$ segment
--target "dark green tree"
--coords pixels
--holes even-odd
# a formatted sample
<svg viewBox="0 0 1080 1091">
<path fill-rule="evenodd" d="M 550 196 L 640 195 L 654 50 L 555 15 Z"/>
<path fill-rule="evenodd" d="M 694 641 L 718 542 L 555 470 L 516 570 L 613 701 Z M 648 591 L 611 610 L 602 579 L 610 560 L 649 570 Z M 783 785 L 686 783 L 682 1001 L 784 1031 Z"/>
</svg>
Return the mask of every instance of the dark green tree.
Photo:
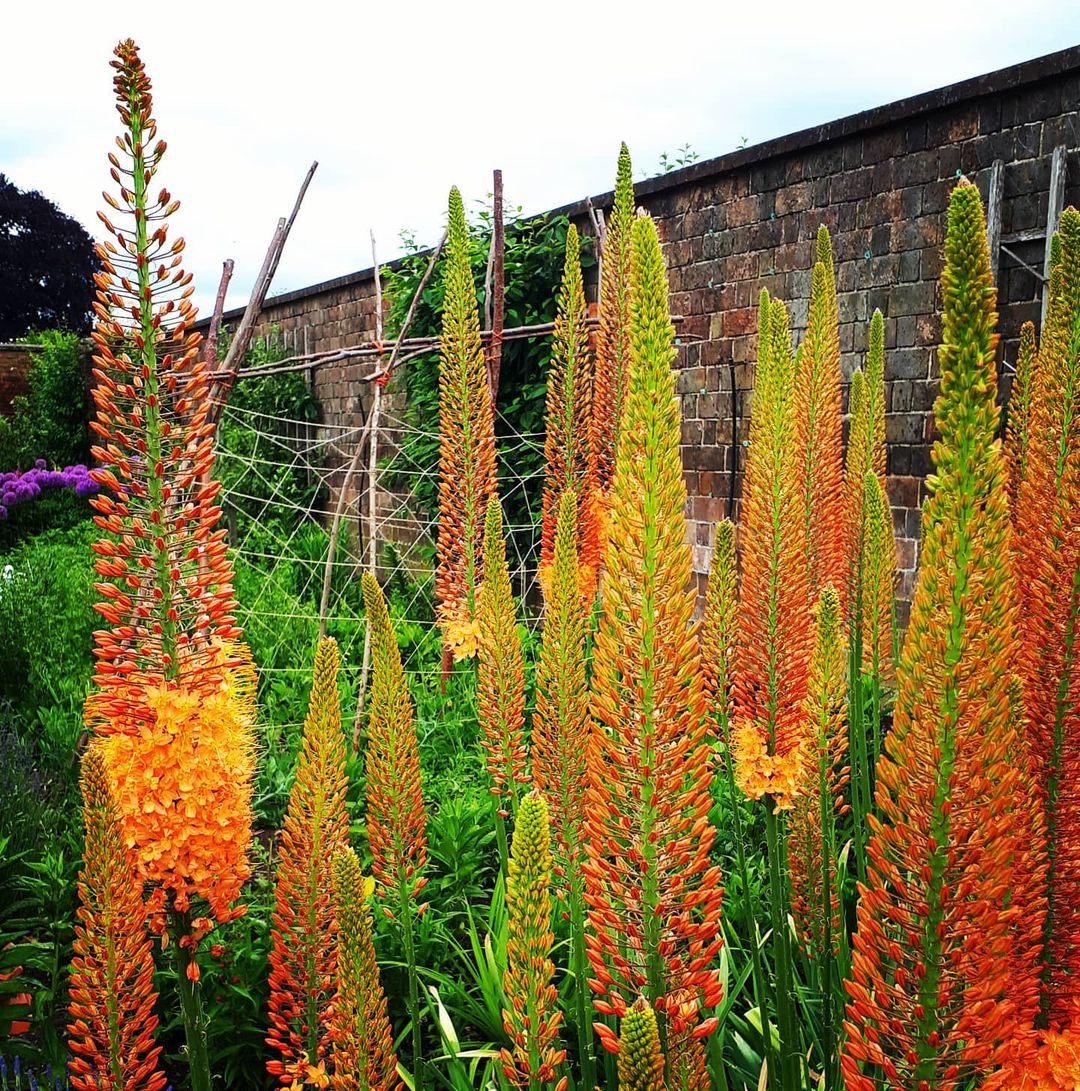
<svg viewBox="0 0 1080 1091">
<path fill-rule="evenodd" d="M 91 325 L 91 305 L 94 295 L 93 275 L 98 266 L 91 236 L 78 222 L 37 191 L 22 191 L 0 173 L 0 342 L 11 341 L 35 330 L 58 328 L 81 334 L 89 333 Z"/>
</svg>

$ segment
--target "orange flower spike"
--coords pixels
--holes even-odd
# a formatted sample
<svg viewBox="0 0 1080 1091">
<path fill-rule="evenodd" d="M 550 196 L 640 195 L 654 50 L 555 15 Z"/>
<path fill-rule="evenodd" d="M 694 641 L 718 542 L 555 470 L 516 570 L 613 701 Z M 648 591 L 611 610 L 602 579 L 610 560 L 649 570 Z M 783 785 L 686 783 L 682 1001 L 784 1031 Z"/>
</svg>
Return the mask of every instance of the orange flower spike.
<svg viewBox="0 0 1080 1091">
<path fill-rule="evenodd" d="M 245 644 L 215 646 L 209 650 L 205 676 L 188 684 L 143 684 L 139 699 L 146 717 L 137 735 L 126 730 L 106 735 L 100 743 L 137 877 L 155 888 L 150 903 L 156 915 L 168 905 L 185 914 L 196 897 L 206 900 L 211 917 L 223 923 L 243 911 L 232 906 L 250 874 L 251 790 L 255 767 L 254 717 L 255 671 Z M 109 716 L 125 716 L 129 706 L 109 705 L 107 691 L 87 698 L 87 723 L 117 723 Z"/>
<path fill-rule="evenodd" d="M 1008 416 L 1005 446 L 1009 470 L 1010 496 L 1014 518 L 1022 483 L 1026 476 L 1027 455 L 1032 394 L 1035 383 L 1036 362 L 1038 353 L 1034 323 L 1026 321 L 1021 328 L 1014 375 L 1008 406 Z"/>
<path fill-rule="evenodd" d="M 866 363 L 866 376 L 868 431 L 868 458 L 867 469 L 872 470 L 883 483 L 886 473 L 886 413 L 884 319 L 880 310 L 875 309 L 870 322 Z"/>
<path fill-rule="evenodd" d="M 994 293 L 981 203 L 976 187 L 961 181 L 951 194 L 942 281 L 944 307 L 940 394 L 934 410 L 939 431 L 930 496 L 923 508 L 920 572 L 898 676 L 894 724 L 877 767 L 877 818 L 868 848 L 867 876 L 858 907 L 842 1065 L 847 1091 L 925 1088 L 950 1091 L 993 1068 L 1031 1020 L 1032 972 L 1011 949 L 1018 935 L 1007 895 L 1024 887 L 1033 858 L 1024 852 L 1031 828 L 1024 818 L 1030 792 L 1010 704 L 1010 666 L 1017 653 L 1011 583 L 1001 563 L 1011 550 L 1006 469 L 997 432 Z M 1024 899 L 1025 912 L 1037 912 L 1037 904 Z"/>
<path fill-rule="evenodd" d="M 601 274 L 599 320 L 592 415 L 593 443 L 599 499 L 605 502 L 615 474 L 617 445 L 629 389 L 631 368 L 631 236 L 635 213 L 631 159 L 625 142 L 620 148 L 613 202 L 605 240 Z"/>
<path fill-rule="evenodd" d="M 594 598 L 599 555 L 596 520 L 594 462 L 591 449 L 591 367 L 586 307 L 580 260 L 580 244 L 577 229 L 572 223 L 567 231 L 564 273 L 559 293 L 548 381 L 546 408 L 545 481 L 542 502 L 540 577 L 545 596 L 549 595 L 560 496 L 570 488 L 578 498 L 578 512 L 582 595 L 588 603 Z"/>
<path fill-rule="evenodd" d="M 655 1013 L 644 997 L 639 997 L 627 1011 L 621 1022 L 618 1044 L 618 1086 L 621 1091 L 665 1091 L 665 1061 L 661 1046 L 659 1029 Z"/>
<path fill-rule="evenodd" d="M 747 467 L 744 482 L 741 535 L 743 546 L 737 661 L 733 690 L 735 718 L 732 742 L 738 784 L 751 799 L 769 796 L 776 810 L 790 809 L 799 781 L 799 766 L 806 735 L 805 704 L 812 633 L 806 590 L 806 555 L 798 513 L 801 497 L 790 464 L 788 448 L 791 416 L 788 395 L 793 380 L 788 314 L 782 302 L 770 300 L 763 291 L 759 315 L 759 345 Z"/>
<path fill-rule="evenodd" d="M 500 814 L 503 819 L 516 812 L 520 784 L 527 782 L 524 732 L 524 662 L 502 531 L 502 513 L 498 498 L 493 496 L 488 501 L 484 544 L 485 578 L 479 592 L 477 615 L 479 630 L 477 685 L 478 715 L 488 771 L 492 781 L 491 791 L 498 799 Z"/>
<path fill-rule="evenodd" d="M 793 397 L 794 472 L 800 497 L 799 512 L 805 542 L 808 596 L 814 602 L 823 586 L 844 587 L 843 464 L 840 385 L 839 317 L 829 233 L 823 224 L 818 232 L 817 259 L 812 272 L 808 322 L 797 365 Z"/>
<path fill-rule="evenodd" d="M 861 597 L 863 635 L 862 640 L 863 670 L 880 681 L 883 686 L 892 686 L 894 679 L 894 656 L 896 561 L 896 549 L 891 510 L 879 477 L 874 472 L 867 472 L 864 484 L 864 529 L 862 534 Z"/>
<path fill-rule="evenodd" d="M 116 47 L 114 88 L 125 133 L 111 159 L 119 197 L 104 196 L 118 214 L 100 217 L 110 238 L 96 247 L 104 268 L 96 277 L 94 346 L 96 418 L 90 427 L 101 442 L 92 449 L 101 466 L 90 473 L 103 488 L 93 502 L 98 528 L 125 541 L 125 549 L 107 555 L 99 551 L 97 589 L 105 600 L 97 608 L 112 628 L 96 632 L 96 684 L 110 715 L 92 725 L 101 733 L 134 733 L 154 718 L 141 697 L 146 686 L 175 681 L 199 691 L 212 692 L 221 681 L 213 666 L 214 646 L 240 636 L 233 619 L 232 572 L 225 551 L 206 549 L 206 537 L 218 523 L 217 488 L 203 474 L 212 464 L 213 427 L 206 420 L 210 380 L 200 354 L 190 276 L 179 267 L 182 240 L 167 242 L 168 219 L 179 205 L 164 192 L 155 200 L 149 192 L 165 151 L 152 115 L 151 85 L 135 45 L 129 38 Z"/>
<path fill-rule="evenodd" d="M 160 1067 L 160 1049 L 154 1042 L 158 1021 L 154 1011 L 157 996 L 153 988 L 154 960 L 140 883 L 135 880 L 125 846 L 120 819 L 110 793 L 108 773 L 99 745 L 91 745 L 82 759 L 81 783 L 85 831 L 83 864 L 78 881 L 79 903 L 69 986 L 68 1044 L 73 1056 L 68 1068 L 71 1085 L 79 1091 L 96 1091 L 107 1087 L 115 1091 L 161 1091 L 167 1082 Z"/>
<path fill-rule="evenodd" d="M 551 928 L 552 910 L 551 890 L 552 870 L 551 835 L 547 804 L 535 789 L 523 799 L 515 826 L 506 891 L 507 928 L 507 967 L 504 977 L 504 992 L 507 1004 L 502 1013 L 504 1028 L 513 1046 L 501 1049 L 501 1062 L 505 1076 L 515 1087 L 536 1091 L 546 1088 L 564 1091 L 568 1080 L 562 1071 L 567 1052 L 559 1046 L 559 1029 L 561 1022 L 551 954 L 554 938 Z"/>
<path fill-rule="evenodd" d="M 399 1076 L 385 994 L 382 987 L 373 942 L 373 922 L 369 901 L 374 883 L 363 877 L 357 856 L 350 847 L 338 847 L 332 858 L 333 911 L 337 937 L 337 955 L 334 982 L 335 993 L 330 1012 L 333 1066 L 333 1088 L 337 1091 L 401 1091 L 403 1085 Z"/>
<path fill-rule="evenodd" d="M 422 876 L 427 861 L 426 820 L 412 702 L 383 594 L 374 576 L 365 572 L 361 578 L 368 623 L 371 627 L 372 661 L 371 701 L 365 774 L 368 836 L 373 857 L 372 869 L 380 898 L 391 916 L 409 909 L 427 881 Z"/>
<path fill-rule="evenodd" d="M 835 817 L 844 804 L 847 747 L 845 654 L 841 631 L 839 596 L 831 586 L 820 593 L 817 608 L 815 645 L 811 662 L 806 711 L 810 732 L 809 751 L 803 769 L 803 783 L 789 821 L 788 854 L 791 872 L 792 912 L 801 943 L 822 962 L 826 953 L 838 949 L 842 926 L 837 884 Z"/>
<path fill-rule="evenodd" d="M 475 618 L 476 592 L 483 575 L 482 539 L 488 500 L 497 493 L 493 414 L 479 324 L 476 293 L 470 260 L 468 233 L 461 195 L 456 187 L 450 190 L 445 266 L 445 292 L 440 343 L 439 388 L 440 463 L 436 587 L 438 622 L 454 658 L 469 658 L 476 652 L 475 640 L 469 632 Z"/>
<path fill-rule="evenodd" d="M 1018 660 L 1038 792 L 1044 804 L 1049 854 L 1048 907 L 1045 925 L 1043 1012 L 1056 1029 L 1064 1025 L 1080 968 L 1080 751 L 1080 667 L 1075 649 L 1080 600 L 1080 410 L 1080 213 L 1070 207 L 1062 215 L 1047 316 L 1032 380 L 1025 466 L 1016 512 L 1016 573 L 1025 654 Z"/>
<path fill-rule="evenodd" d="M 620 1016 L 641 992 L 666 1016 L 669 1042 L 696 1029 L 720 998 L 721 983 L 713 962 L 721 946 L 719 871 L 708 858 L 716 832 L 710 822 L 711 744 L 701 683 L 689 550 L 685 537 L 685 491 L 679 451 L 679 413 L 671 367 L 674 352 L 663 261 L 654 221 L 642 216 L 633 227 L 632 364 L 624 427 L 637 440 L 620 448 L 611 493 L 612 536 L 605 560 L 605 594 L 593 658 L 593 735 L 589 749 L 589 786 L 586 798 L 588 858 L 584 866 L 591 929 L 587 938 L 596 1010 Z"/>
<path fill-rule="evenodd" d="M 268 1062 L 268 1071 L 284 1084 L 299 1060 L 318 1067 L 330 1055 L 329 1028 L 322 1016 L 333 997 L 336 962 L 333 912 L 330 899 L 331 863 L 337 851 L 348 844 L 346 755 L 338 690 L 339 653 L 335 640 L 323 639 L 316 650 L 310 700 L 301 747 L 278 852 L 275 908 L 271 930 L 270 973 L 270 1031 L 266 1041 L 279 1056 Z"/>
</svg>

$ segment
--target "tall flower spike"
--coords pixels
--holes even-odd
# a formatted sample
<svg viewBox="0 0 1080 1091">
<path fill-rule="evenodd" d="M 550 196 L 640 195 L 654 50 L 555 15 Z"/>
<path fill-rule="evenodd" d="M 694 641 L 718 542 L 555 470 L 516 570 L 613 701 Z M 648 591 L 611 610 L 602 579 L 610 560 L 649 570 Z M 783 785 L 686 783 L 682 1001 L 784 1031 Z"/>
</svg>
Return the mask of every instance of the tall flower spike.
<svg viewBox="0 0 1080 1091">
<path fill-rule="evenodd" d="M 483 576 L 482 538 L 488 500 L 497 493 L 493 413 L 480 334 L 477 300 L 470 260 L 468 234 L 461 195 L 456 187 L 450 190 L 445 266 L 445 294 L 440 343 L 439 384 L 440 472 L 436 581 L 437 613 L 446 651 L 456 659 L 469 658 L 476 652 L 476 593 Z"/>
<path fill-rule="evenodd" d="M 160 1068 L 160 1049 L 153 1041 L 158 1022 L 154 1012 L 157 996 L 153 988 L 154 963 L 140 884 L 134 878 L 115 804 L 110 796 L 108 772 L 98 743 L 90 746 L 82 760 L 81 783 L 85 832 L 84 858 L 78 884 L 79 904 L 69 987 L 68 1045 L 74 1056 L 68 1068 L 72 1086 L 80 1091 L 161 1091 L 167 1082 Z"/>
<path fill-rule="evenodd" d="M 515 827 L 506 893 L 508 926 L 507 965 L 503 984 L 507 1005 L 503 1010 L 504 1028 L 513 1045 L 500 1051 L 505 1076 L 515 1087 L 536 1091 L 548 1087 L 563 1091 L 568 1081 L 560 1074 L 567 1052 L 559 1047 L 559 1028 L 561 1021 L 557 991 L 553 983 L 554 965 L 550 956 L 554 938 L 551 929 L 552 908 L 551 897 L 552 861 L 548 808 L 541 795 L 534 791 L 523 799 Z"/>
<path fill-rule="evenodd" d="M 506 559 L 502 527 L 502 513 L 498 498 L 492 496 L 488 502 L 484 544 L 485 578 L 480 590 L 477 613 L 479 630 L 477 689 L 478 715 L 488 770 L 501 821 L 516 811 L 520 785 L 527 781 L 526 766 L 527 759 L 524 737 L 524 664 L 515 608 Z"/>
<path fill-rule="evenodd" d="M 1026 467 L 1032 393 L 1034 385 L 1037 348 L 1034 323 L 1025 322 L 1021 328 L 1015 371 L 1009 403 L 1006 439 L 1006 450 L 1009 472 L 1010 495 L 1014 517 L 1022 484 L 1026 476 Z"/>
<path fill-rule="evenodd" d="M 808 323 L 798 360 L 793 401 L 794 466 L 800 498 L 799 513 L 806 551 L 807 593 L 813 603 L 823 586 L 844 587 L 843 462 L 840 389 L 839 317 L 829 233 L 823 224 L 818 233 L 818 259 L 812 271 Z"/>
<path fill-rule="evenodd" d="M 1019 662 L 1038 792 L 1045 808 L 1049 855 L 1047 889 L 1049 898 L 1045 933 L 1043 1011 L 1057 1030 L 1080 1015 L 1076 983 L 1080 975 L 1080 765 L 1080 668 L 1076 648 L 1080 600 L 1080 213 L 1070 207 L 1061 217 L 1059 257 L 1051 279 L 1050 300 L 1035 372 L 1027 430 L 1026 463 L 1016 515 L 1016 571 L 1025 651 Z"/>
<path fill-rule="evenodd" d="M 373 857 L 372 871 L 386 912 L 393 917 L 418 896 L 426 883 L 423 873 L 427 859 L 426 824 L 414 714 L 397 643 L 381 589 L 372 573 L 362 574 L 362 588 L 372 644 L 371 706 L 365 767 L 368 836 Z"/>
<path fill-rule="evenodd" d="M 552 591 L 545 612 L 541 651 L 536 670 L 536 706 L 532 723 L 533 780 L 548 804 L 555 839 L 557 874 L 572 886 L 580 882 L 580 866 L 584 851 L 585 793 L 587 782 L 587 746 L 590 722 L 586 660 L 587 619 L 577 588 L 575 497 L 567 491 L 560 499 L 553 565 Z"/>
<path fill-rule="evenodd" d="M 940 394 L 934 409 L 940 437 L 934 448 L 935 473 L 923 512 L 921 566 L 900 668 L 894 725 L 877 768 L 877 810 L 857 915 L 842 1067 L 848 1091 L 923 1088 L 950 1091 L 1004 1060 L 1004 1046 L 1030 1024 L 1033 975 L 1013 954 L 1013 903 L 1035 861 L 1024 854 L 1029 832 L 1021 812 L 1031 804 L 1010 703 L 1010 666 L 1017 652 L 1011 582 L 1002 560 L 1011 551 L 1006 472 L 997 431 L 994 292 L 981 202 L 976 188 L 963 180 L 950 196 L 942 289 L 944 307 Z"/>
<path fill-rule="evenodd" d="M 589 603 L 594 598 L 599 555 L 596 520 L 594 461 L 591 448 L 591 374 L 586 306 L 581 272 L 579 235 L 573 223 L 567 230 L 564 271 L 558 299 L 546 402 L 545 477 L 542 507 L 540 581 L 546 597 L 550 590 L 560 496 L 567 490 L 573 490 L 578 499 L 581 596 Z"/>
<path fill-rule="evenodd" d="M 820 961 L 838 948 L 842 925 L 837 880 L 835 817 L 842 805 L 847 772 L 845 765 L 847 746 L 845 695 L 845 657 L 841 631 L 839 597 L 833 587 L 825 587 L 820 594 L 817 607 L 816 632 L 806 707 L 811 749 L 804 764 L 803 787 L 796 800 L 789 824 L 789 858 L 791 871 L 792 911 L 801 944 Z"/>
<path fill-rule="evenodd" d="M 707 1033 L 716 1024 L 710 1014 L 723 989 L 713 963 L 721 946 L 719 870 L 708 861 L 715 831 L 709 820 L 711 771 L 710 741 L 702 691 L 684 510 L 686 496 L 679 450 L 679 411 L 674 389 L 672 328 L 667 308 L 667 282 L 655 224 L 644 216 L 633 227 L 632 366 L 624 426 L 636 442 L 620 447 L 611 497 L 612 535 L 605 560 L 605 592 L 593 660 L 593 737 L 589 752 L 589 785 L 586 802 L 589 849 L 584 869 L 591 930 L 587 940 L 597 1011 L 622 1017 L 640 993 L 665 1014 L 669 1047 L 687 1035 Z"/>
<path fill-rule="evenodd" d="M 334 984 L 335 994 L 330 1017 L 333 1047 L 333 1088 L 337 1091 L 400 1091 L 403 1085 L 397 1071 L 397 1060 L 373 943 L 373 923 L 369 901 L 374 883 L 363 876 L 357 856 L 351 848 L 343 847 L 334 852 L 332 863 L 333 906 L 338 944 Z"/>
<path fill-rule="evenodd" d="M 665 1063 L 660 1041 L 659 1030 L 655 1013 L 643 996 L 639 997 L 628 1010 L 621 1023 L 618 1044 L 618 1084 L 620 1091 L 665 1091 L 664 1067 Z"/>
<path fill-rule="evenodd" d="M 316 650 L 310 701 L 301 748 L 279 847 L 276 880 L 276 901 L 271 930 L 270 972 L 270 1030 L 267 1041 L 279 1056 L 267 1063 L 268 1071 L 288 1086 L 302 1063 L 321 1065 L 330 1055 L 329 1027 L 323 1016 L 334 996 L 336 965 L 333 910 L 330 897 L 331 864 L 335 854 L 348 843 L 346 755 L 337 685 L 340 658 L 335 640 L 324 639 Z"/>
<path fill-rule="evenodd" d="M 102 489 L 92 500 L 97 526 L 109 536 L 94 545 L 101 601 L 96 608 L 110 626 L 95 633 L 95 690 L 85 705 L 88 727 L 110 738 L 104 754 L 139 877 L 154 884 L 153 909 L 162 910 L 168 897 L 179 912 L 186 911 L 193 895 L 204 896 L 214 917 L 226 920 L 248 874 L 254 670 L 234 624 L 232 578 L 217 501 L 220 485 L 209 478 L 213 460 L 208 374 L 199 354 L 190 276 L 180 268 L 183 241 L 167 242 L 168 220 L 179 204 L 162 188 L 155 199 L 149 192 L 165 151 L 152 115 L 151 85 L 133 41 L 127 39 L 116 47 L 114 87 L 124 132 L 110 161 L 119 196 L 103 195 L 120 220 L 99 217 L 111 237 L 97 247 L 103 270 L 95 275 L 94 456 L 102 466 L 90 473 Z"/>
<path fill-rule="evenodd" d="M 886 686 L 891 686 L 894 679 L 894 658 L 893 647 L 895 624 L 896 549 L 890 508 L 879 477 L 873 471 L 867 471 L 864 484 L 864 527 L 862 535 L 861 594 L 863 670 Z"/>
<path fill-rule="evenodd" d="M 603 252 L 592 424 L 597 483 L 601 503 L 606 497 L 615 475 L 617 444 L 630 383 L 631 363 L 631 236 L 635 213 L 631 159 L 625 142 L 620 149 L 613 203 Z"/>
<path fill-rule="evenodd" d="M 884 320 L 880 310 L 875 309 L 869 327 L 866 363 L 866 381 L 868 402 L 869 466 L 883 483 L 886 472 L 886 401 L 885 378 Z"/>
<path fill-rule="evenodd" d="M 770 798 L 776 810 L 790 809 L 799 782 L 801 754 L 806 733 L 804 710 L 812 635 L 806 591 L 806 558 L 798 506 L 802 501 L 789 460 L 790 408 L 788 396 L 793 374 L 787 309 L 780 300 L 770 301 L 763 291 L 759 316 L 759 349 L 742 508 L 743 565 L 740 600 L 738 662 L 734 686 L 736 717 L 732 740 L 738 784 L 751 799 Z"/>
<path fill-rule="evenodd" d="M 569 489 L 560 496 L 554 550 L 551 588 L 545 611 L 541 650 L 536 669 L 536 705 L 532 723 L 532 759 L 534 784 L 547 803 L 554 840 L 554 871 L 559 878 L 558 889 L 570 919 L 570 963 L 574 977 L 579 1061 L 585 1086 L 595 1085 L 591 1020 L 586 986 L 585 911 L 582 865 L 585 853 L 588 770 L 587 752 L 591 725 L 587 676 L 587 615 L 579 592 L 576 499 Z"/>
</svg>

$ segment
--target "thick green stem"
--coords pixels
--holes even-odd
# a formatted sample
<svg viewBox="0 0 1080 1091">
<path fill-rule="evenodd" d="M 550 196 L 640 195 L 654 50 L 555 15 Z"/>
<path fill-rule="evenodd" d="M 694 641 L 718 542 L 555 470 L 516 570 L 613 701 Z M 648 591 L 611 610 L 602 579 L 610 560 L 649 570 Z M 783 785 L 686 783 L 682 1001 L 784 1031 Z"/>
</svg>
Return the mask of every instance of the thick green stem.
<svg viewBox="0 0 1080 1091">
<path fill-rule="evenodd" d="M 181 945 L 181 939 L 191 935 L 190 914 L 170 910 L 169 915 L 172 951 L 186 1042 L 186 1050 L 192 1091 L 211 1091 L 212 1084 L 207 1039 L 207 1021 L 202 1008 L 200 985 L 188 976 L 188 967 L 196 960 L 193 949 Z"/>
<path fill-rule="evenodd" d="M 793 989 L 790 938 L 788 931 L 786 860 L 783 850 L 784 840 L 779 829 L 780 824 L 769 799 L 766 797 L 766 827 L 769 862 L 770 904 L 776 992 L 775 996 L 779 1031 L 779 1088 L 783 1091 L 795 1091 L 802 1087 L 800 1069 L 800 1054 L 793 1003 Z"/>
<path fill-rule="evenodd" d="M 585 946 L 585 910 L 580 873 L 575 869 L 570 879 L 569 890 L 569 900 L 571 935 L 571 964 L 574 977 L 580 1074 L 582 1089 L 596 1088 L 596 1065 L 592 1047 L 592 1021 L 587 982 L 588 968 Z"/>
<path fill-rule="evenodd" d="M 401 883 L 401 903 L 400 908 L 403 945 L 408 976 L 408 1005 L 412 1031 L 413 1069 L 414 1091 L 421 1091 L 423 1084 L 423 1066 L 422 1039 L 420 1021 L 419 984 L 415 951 L 413 923 L 415 909 L 409 896 L 407 883 L 403 879 Z"/>
</svg>

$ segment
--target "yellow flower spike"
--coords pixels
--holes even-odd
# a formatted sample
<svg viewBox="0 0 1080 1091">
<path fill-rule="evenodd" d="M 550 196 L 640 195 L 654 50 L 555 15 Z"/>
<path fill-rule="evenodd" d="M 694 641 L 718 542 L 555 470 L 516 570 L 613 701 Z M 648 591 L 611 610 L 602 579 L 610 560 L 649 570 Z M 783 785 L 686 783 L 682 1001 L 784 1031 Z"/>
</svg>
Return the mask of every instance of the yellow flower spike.
<svg viewBox="0 0 1080 1091">
<path fill-rule="evenodd" d="M 477 707 L 487 768 L 492 784 L 491 790 L 498 803 L 501 842 L 505 842 L 504 819 L 516 811 L 520 785 L 527 780 L 524 732 L 525 685 L 523 656 L 508 568 L 502 528 L 502 513 L 498 498 L 493 496 L 488 502 L 484 547 L 486 573 L 479 595 L 477 618 L 479 634 L 477 679 Z"/>
<path fill-rule="evenodd" d="M 595 575 L 599 562 L 599 544 L 597 536 L 595 463 L 592 454 L 591 419 L 591 396 L 592 374 L 586 318 L 587 312 L 582 279 L 579 235 L 572 223 L 567 232 L 564 271 L 558 299 L 546 402 L 545 477 L 542 505 L 540 571 L 545 600 L 550 590 L 550 569 L 553 562 L 559 502 L 562 492 L 572 489 L 578 499 L 579 545 L 583 595 L 588 602 L 595 598 Z"/>
<path fill-rule="evenodd" d="M 375 883 L 363 876 L 356 853 L 350 848 L 344 847 L 335 851 L 332 862 L 332 902 L 338 941 L 333 1003 L 330 1009 L 334 1091 L 400 1091 L 403 1085 L 397 1071 L 397 1059 L 393 1046 L 393 1037 L 373 943 L 373 920 L 369 902 Z"/>
<path fill-rule="evenodd" d="M 664 1069 L 665 1061 L 661 1047 L 659 1030 L 655 1013 L 643 996 L 639 997 L 628 1009 L 621 1022 L 618 1043 L 618 1091 L 665 1091 Z"/>
<path fill-rule="evenodd" d="M 840 380 L 839 315 L 828 230 L 822 224 L 818 238 L 818 259 L 812 272 L 807 330 L 799 351 L 792 400 L 793 466 L 799 497 L 798 508 L 806 556 L 807 592 L 813 602 L 821 589 L 827 584 L 842 589 L 844 581 L 843 473 Z"/>
<path fill-rule="evenodd" d="M 560 1014 L 551 951 L 555 939 L 551 930 L 552 908 L 551 889 L 552 871 L 551 838 L 547 803 L 536 790 L 523 798 L 514 831 L 506 891 L 507 929 L 507 967 L 504 977 L 504 992 L 507 1004 L 502 1013 L 504 1028 L 513 1045 L 500 1051 L 504 1075 L 515 1087 L 536 1091 L 546 1088 L 563 1091 L 568 1079 L 561 1073 L 567 1052 L 559 1046 Z"/>
<path fill-rule="evenodd" d="M 477 645 L 470 627 L 475 618 L 476 593 L 483 576 L 482 537 L 488 499 L 497 493 L 493 412 L 480 333 L 476 293 L 469 256 L 469 242 L 462 198 L 456 187 L 450 191 L 448 229 L 445 260 L 445 292 L 440 343 L 439 384 L 440 476 L 436 579 L 437 615 L 449 653 L 456 659 L 472 657 Z"/>
<path fill-rule="evenodd" d="M 82 759 L 81 784 L 85 833 L 83 861 L 78 883 L 79 904 L 68 993 L 68 1044 L 73 1056 L 68 1068 L 72 1087 L 82 1091 L 97 1091 L 105 1085 L 118 1091 L 162 1091 L 167 1081 L 160 1068 L 160 1048 L 154 1040 L 158 1024 L 155 1008 L 157 996 L 153 988 L 154 961 L 140 882 L 136 881 L 123 839 L 120 819 L 109 786 L 109 778 L 100 743 L 92 744 Z"/>
<path fill-rule="evenodd" d="M 1035 384 L 1036 363 L 1038 351 L 1034 324 L 1026 321 L 1021 328 L 1015 371 L 1008 407 L 1008 417 L 1006 437 L 1006 454 L 1009 466 L 1010 495 L 1014 521 L 1020 492 L 1026 473 L 1032 392 Z"/>
<path fill-rule="evenodd" d="M 731 689 L 738 632 L 737 572 L 734 523 L 724 519 L 715 528 L 713 551 L 702 624 L 701 651 L 701 666 L 706 699 L 717 724 L 726 736 L 730 721 L 732 696 Z"/>
<path fill-rule="evenodd" d="M 338 690 L 339 654 L 334 639 L 323 639 L 316 650 L 310 701 L 295 775 L 278 850 L 275 909 L 271 931 L 270 971 L 270 1031 L 266 1042 L 280 1055 L 267 1063 L 268 1073 L 280 1077 L 302 1059 L 309 1066 L 320 1067 L 330 1054 L 329 1026 L 322 1016 L 333 998 L 336 963 L 333 910 L 330 901 L 331 862 L 336 852 L 348 843 L 346 755 Z"/>
<path fill-rule="evenodd" d="M 863 671 L 890 688 L 894 681 L 894 656 L 896 561 L 896 550 L 891 509 L 879 478 L 873 471 L 867 471 L 864 484 L 864 527 L 862 535 L 861 589 Z"/>
</svg>

